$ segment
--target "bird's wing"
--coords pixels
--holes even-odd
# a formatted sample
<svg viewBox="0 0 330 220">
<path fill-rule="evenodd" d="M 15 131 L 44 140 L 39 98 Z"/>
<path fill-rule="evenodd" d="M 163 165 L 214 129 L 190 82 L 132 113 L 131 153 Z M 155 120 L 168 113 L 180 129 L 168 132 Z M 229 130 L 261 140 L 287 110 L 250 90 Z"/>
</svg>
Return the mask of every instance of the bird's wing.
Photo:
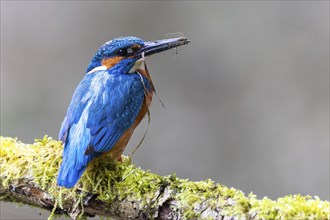
<svg viewBox="0 0 330 220">
<path fill-rule="evenodd" d="M 81 116 L 83 111 L 87 106 L 86 100 L 83 98 L 88 96 L 89 90 L 90 85 L 91 87 L 91 78 L 93 78 L 89 75 L 86 75 L 81 82 L 80 82 L 75 91 L 70 104 L 68 108 L 67 113 L 62 123 L 62 125 L 59 134 L 59 140 L 60 140 L 65 144 L 66 144 L 68 140 L 68 136 L 70 129 L 73 125 L 77 124 L 80 119 Z"/>
<path fill-rule="evenodd" d="M 105 92 L 101 95 L 91 104 L 90 109 L 91 114 L 89 115 L 87 123 L 87 128 L 89 128 L 91 137 L 90 144 L 95 152 L 106 152 L 111 149 L 126 130 L 131 127 L 141 109 L 144 99 L 144 93 L 143 86 L 138 78 L 131 75 L 116 76 L 113 81 L 107 86 L 107 92 Z"/>
<path fill-rule="evenodd" d="M 74 94 L 61 128 L 59 137 L 62 141 L 64 145 L 63 158 L 57 181 L 59 185 L 69 188 L 73 187 L 83 173 L 86 168 L 88 163 L 94 158 L 111 149 L 122 135 L 133 123 L 139 113 L 144 100 L 144 89 L 139 76 L 136 74 L 110 74 L 106 71 L 98 71 L 91 74 L 87 74 L 78 86 Z"/>
<path fill-rule="evenodd" d="M 84 141 L 80 141 L 86 145 L 82 146 L 78 143 L 70 143 L 75 146 L 77 152 L 78 149 L 80 156 L 82 152 L 86 155 L 90 154 L 107 152 L 112 148 L 121 136 L 133 123 L 140 111 L 144 98 L 144 93 L 143 86 L 138 75 L 130 74 L 132 75 L 113 75 L 109 77 L 109 74 L 105 72 L 97 72 L 90 76 L 88 74 L 79 85 L 74 95 L 61 129 L 60 134 L 60 138 L 65 144 L 72 134 L 70 132 L 71 127 L 78 124 L 83 121 L 84 129 L 89 130 L 85 132 L 83 139 L 88 139 L 88 146 Z M 74 133 L 78 132 L 80 129 L 75 129 Z M 78 141 L 80 139 L 72 139 Z"/>
</svg>

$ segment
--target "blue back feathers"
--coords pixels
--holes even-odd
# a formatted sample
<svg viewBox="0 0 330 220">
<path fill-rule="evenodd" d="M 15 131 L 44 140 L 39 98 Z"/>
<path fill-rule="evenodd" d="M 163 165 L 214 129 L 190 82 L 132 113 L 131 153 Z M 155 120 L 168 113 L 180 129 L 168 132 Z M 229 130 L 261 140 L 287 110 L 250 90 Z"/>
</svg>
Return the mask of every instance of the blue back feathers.
<svg viewBox="0 0 330 220">
<path fill-rule="evenodd" d="M 145 98 L 144 95 L 144 87 L 140 76 L 136 73 L 129 74 L 124 71 L 123 65 L 129 65 L 130 63 L 121 62 L 110 69 L 97 71 L 91 74 L 86 74 L 76 89 L 73 96 L 66 115 L 61 127 L 59 138 L 64 143 L 63 159 L 57 180 L 58 185 L 70 188 L 74 186 L 85 170 L 88 164 L 92 159 L 101 155 L 102 153 L 107 152 L 113 147 L 124 132 L 132 125 L 140 111 Z M 112 40 L 103 45 L 97 52 L 93 58 L 87 70 L 88 72 L 92 69 L 98 66 L 97 62 L 102 60 L 106 56 L 112 56 L 118 48 L 126 47 L 133 44 L 144 44 L 141 39 L 133 37 L 126 37 Z M 144 83 L 149 90 L 151 87 L 149 81 L 143 77 Z"/>
</svg>

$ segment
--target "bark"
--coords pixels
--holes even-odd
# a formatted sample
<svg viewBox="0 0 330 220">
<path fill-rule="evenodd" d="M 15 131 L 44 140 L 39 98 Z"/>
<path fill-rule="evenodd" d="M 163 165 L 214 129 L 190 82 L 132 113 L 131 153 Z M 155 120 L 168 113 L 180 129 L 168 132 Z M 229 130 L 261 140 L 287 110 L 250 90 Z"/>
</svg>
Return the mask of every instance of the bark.
<svg viewBox="0 0 330 220">
<path fill-rule="evenodd" d="M 55 201 L 48 192 L 39 188 L 31 179 L 25 178 L 20 179 L 15 179 L 12 184 L 11 183 L 7 189 L 0 185 L 0 192 L 1 200 L 5 201 L 22 203 L 42 208 L 50 211 L 54 211 L 54 215 L 68 215 L 73 219 L 78 219 L 86 217 L 102 216 L 107 217 L 123 219 L 157 219 L 161 220 L 180 219 L 184 218 L 184 214 L 177 205 L 179 201 L 173 198 L 172 197 L 170 192 L 165 190 L 166 188 L 159 190 L 159 194 L 156 199 L 158 203 L 157 207 L 143 210 L 139 209 L 141 206 L 141 200 L 123 199 L 115 199 L 111 204 L 97 200 L 97 195 L 89 194 L 83 197 L 82 202 L 83 207 L 73 199 L 66 201 L 62 208 L 58 207 L 56 208 Z M 232 216 L 222 216 L 218 211 L 214 210 L 211 212 L 205 207 L 196 208 L 194 213 L 204 213 L 204 216 L 215 217 L 214 219 L 239 219 Z M 151 204 L 146 204 L 147 207 L 151 207 Z M 197 216 L 192 218 L 197 219 Z"/>
<path fill-rule="evenodd" d="M 329 202 L 321 200 L 317 197 L 294 195 L 287 196 L 274 201 L 267 198 L 258 199 L 252 193 L 247 196 L 239 190 L 214 183 L 212 180 L 208 180 L 196 182 L 180 179 L 173 175 L 163 177 L 135 167 L 126 156 L 122 162 L 117 164 L 112 163 L 106 158 L 102 158 L 91 164 L 76 187 L 70 190 L 55 186 L 58 168 L 61 161 L 61 154 L 62 148 L 61 143 L 46 137 L 42 140 L 38 140 L 32 145 L 23 144 L 15 139 L 0 137 L 1 148 L 0 155 L 0 200 L 27 204 L 52 211 L 51 219 L 54 215 L 68 215 L 75 219 L 97 216 L 111 217 L 121 219 L 239 219 L 329 219 Z"/>
</svg>

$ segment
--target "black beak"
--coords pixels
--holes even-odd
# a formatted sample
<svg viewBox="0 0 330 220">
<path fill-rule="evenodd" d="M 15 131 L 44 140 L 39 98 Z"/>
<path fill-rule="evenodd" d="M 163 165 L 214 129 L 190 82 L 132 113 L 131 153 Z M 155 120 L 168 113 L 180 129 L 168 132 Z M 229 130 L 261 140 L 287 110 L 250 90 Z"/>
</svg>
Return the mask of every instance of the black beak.
<svg viewBox="0 0 330 220">
<path fill-rule="evenodd" d="M 145 42 L 145 45 L 137 51 L 135 56 L 138 57 L 148 56 L 174 48 L 187 44 L 191 41 L 186 38 L 182 37 L 178 38 L 176 38 L 166 39 L 148 42 Z"/>
</svg>

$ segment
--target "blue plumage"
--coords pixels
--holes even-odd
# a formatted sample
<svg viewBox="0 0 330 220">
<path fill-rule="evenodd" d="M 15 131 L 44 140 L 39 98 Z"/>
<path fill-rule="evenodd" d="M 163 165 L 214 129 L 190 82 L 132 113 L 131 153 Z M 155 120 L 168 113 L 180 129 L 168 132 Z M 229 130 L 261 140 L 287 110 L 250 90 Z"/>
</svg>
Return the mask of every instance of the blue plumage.
<svg viewBox="0 0 330 220">
<path fill-rule="evenodd" d="M 117 51 L 122 48 L 126 48 L 135 44 L 142 46 L 144 45 L 144 41 L 141 39 L 136 37 L 130 36 L 131 37 L 117 38 L 107 42 L 99 48 L 100 49 L 96 52 L 89 65 L 86 72 L 88 72 L 94 68 L 101 65 L 101 60 L 106 57 L 110 57 L 114 55 L 116 51 Z"/>
<path fill-rule="evenodd" d="M 138 74 L 112 74 L 107 71 L 99 71 L 90 75 L 86 75 L 77 88 L 72 99 L 71 103 L 61 129 L 59 138 L 64 142 L 65 147 L 62 166 L 58 178 L 58 184 L 69 188 L 73 186 L 80 177 L 88 164 L 92 159 L 111 149 L 125 130 L 131 126 L 140 111 L 144 98 L 144 89 Z M 93 148 L 93 152 L 87 155 L 84 154 L 90 144 Z"/>
<path fill-rule="evenodd" d="M 135 128 L 140 122 L 145 115 L 150 104 L 154 90 L 148 71 L 139 69 L 144 62 L 144 57 L 156 53 L 189 43 L 188 39 L 182 38 L 169 39 L 152 42 L 144 42 L 142 39 L 134 37 L 123 37 L 112 40 L 106 43 L 96 52 L 87 69 L 87 73 L 79 84 L 74 93 L 66 115 L 62 124 L 59 136 L 64 145 L 63 158 L 57 180 L 58 185 L 70 188 L 75 185 L 85 170 L 90 161 L 106 152 L 112 151 L 115 145 L 117 153 L 121 154 L 125 147 Z"/>
</svg>

